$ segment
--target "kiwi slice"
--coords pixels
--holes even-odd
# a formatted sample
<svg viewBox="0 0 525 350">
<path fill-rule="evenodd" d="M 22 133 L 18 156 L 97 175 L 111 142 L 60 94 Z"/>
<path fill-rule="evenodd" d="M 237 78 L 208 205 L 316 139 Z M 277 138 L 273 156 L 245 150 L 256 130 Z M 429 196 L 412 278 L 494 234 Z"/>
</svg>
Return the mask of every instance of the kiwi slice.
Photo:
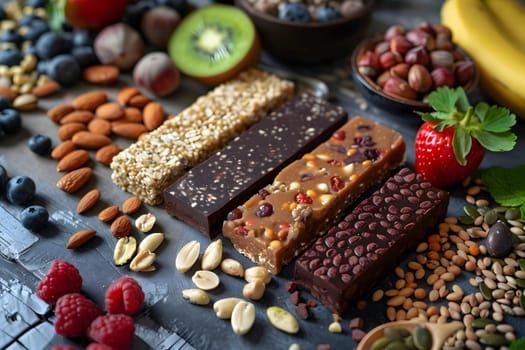
<svg viewBox="0 0 525 350">
<path fill-rule="evenodd" d="M 251 20 L 242 10 L 230 5 L 214 4 L 195 10 L 183 19 L 174 32 L 170 40 L 168 48 L 170 55 L 181 72 L 207 85 L 217 85 L 230 79 L 239 72 L 258 63 L 260 56 L 260 44 L 256 30 Z"/>
</svg>

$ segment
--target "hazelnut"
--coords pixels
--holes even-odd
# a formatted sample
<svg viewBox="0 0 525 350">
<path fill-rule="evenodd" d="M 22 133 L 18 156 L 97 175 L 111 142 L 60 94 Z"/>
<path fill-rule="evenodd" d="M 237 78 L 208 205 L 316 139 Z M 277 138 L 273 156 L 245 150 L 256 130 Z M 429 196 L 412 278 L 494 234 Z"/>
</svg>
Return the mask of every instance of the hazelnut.
<svg viewBox="0 0 525 350">
<path fill-rule="evenodd" d="M 390 50 L 390 43 L 386 41 L 382 41 L 378 43 L 377 43 L 374 48 L 374 52 L 378 57 L 382 54 Z"/>
<path fill-rule="evenodd" d="M 411 49 L 412 45 L 404 36 L 396 36 L 390 40 L 390 51 L 400 53 L 398 54 L 404 55 Z"/>
<path fill-rule="evenodd" d="M 389 27 L 386 31 L 384 36 L 384 40 L 388 41 L 397 36 L 406 34 L 405 33 L 405 31 L 404 27 L 398 24 L 397 24 Z"/>
<path fill-rule="evenodd" d="M 437 35 L 442 35 L 446 36 L 450 39 L 451 39 L 452 35 L 451 29 L 441 23 L 437 23 L 432 25 L 432 28 L 436 34 Z"/>
<path fill-rule="evenodd" d="M 376 82 L 382 89 L 388 79 L 392 76 L 389 70 L 387 70 L 380 74 L 380 75 L 376 80 Z"/>
<path fill-rule="evenodd" d="M 418 46 L 413 48 L 408 51 L 405 57 L 405 62 L 410 65 L 416 64 L 420 64 L 421 65 L 426 66 L 429 64 L 430 60 L 428 53 L 425 48 L 421 46 Z"/>
<path fill-rule="evenodd" d="M 436 49 L 441 50 L 445 50 L 450 51 L 454 49 L 454 45 L 450 39 L 451 38 L 443 34 L 438 34 L 436 37 L 435 43 L 436 45 Z"/>
<path fill-rule="evenodd" d="M 417 92 L 424 93 L 428 92 L 432 88 L 433 82 L 432 78 L 426 67 L 421 65 L 416 64 L 410 67 L 408 74 L 408 82 L 409 86 Z"/>
<path fill-rule="evenodd" d="M 427 22 L 422 22 L 418 24 L 415 29 L 420 30 L 429 34 L 433 36 L 435 33 L 433 27 Z"/>
<path fill-rule="evenodd" d="M 383 88 L 383 91 L 388 94 L 391 95 L 403 98 L 412 99 L 416 99 L 417 95 L 416 91 L 409 86 L 408 82 L 398 77 L 393 76 L 387 80 Z"/>
<path fill-rule="evenodd" d="M 451 88 L 455 87 L 454 86 L 454 75 L 447 69 L 443 67 L 440 67 L 436 68 L 430 73 L 432 78 L 433 82 L 435 88 L 442 86 L 447 86 Z"/>
<path fill-rule="evenodd" d="M 359 67 L 368 66 L 372 68 L 377 71 L 378 71 L 379 67 L 379 62 L 378 55 L 373 52 L 369 50 L 367 50 L 361 55 L 360 56 L 357 63 Z"/>
<path fill-rule="evenodd" d="M 454 73 L 455 79 L 457 84 L 464 85 L 471 81 L 474 75 L 474 66 L 473 62 L 468 60 L 466 60 L 457 62 L 456 61 Z"/>
<path fill-rule="evenodd" d="M 418 29 L 414 29 L 408 32 L 407 32 L 406 36 L 407 40 L 413 44 L 415 46 L 422 46 L 429 51 L 431 51 L 435 49 L 435 41 L 433 36 L 426 32 Z"/>
<path fill-rule="evenodd" d="M 379 57 L 379 62 L 380 66 L 383 70 L 387 70 L 395 65 L 400 62 L 401 62 L 398 55 L 391 51 L 388 51 L 384 53 Z"/>
<path fill-rule="evenodd" d="M 440 50 L 435 50 L 430 53 L 430 60 L 432 68 L 435 68 L 442 67 L 452 71 L 454 66 L 454 57 L 450 51 Z"/>
<path fill-rule="evenodd" d="M 390 68 L 390 71 L 391 75 L 396 76 L 398 77 L 406 80 L 408 77 L 408 75 L 410 67 L 407 63 L 398 63 L 398 64 Z"/>
</svg>

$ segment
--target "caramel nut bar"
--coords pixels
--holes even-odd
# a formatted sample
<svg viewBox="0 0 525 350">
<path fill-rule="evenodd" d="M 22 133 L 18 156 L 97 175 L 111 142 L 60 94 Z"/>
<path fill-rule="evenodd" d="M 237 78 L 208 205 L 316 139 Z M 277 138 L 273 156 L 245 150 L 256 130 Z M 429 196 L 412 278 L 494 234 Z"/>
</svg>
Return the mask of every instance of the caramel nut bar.
<svg viewBox="0 0 525 350">
<path fill-rule="evenodd" d="M 278 274 L 282 267 L 307 248 L 318 236 L 323 234 L 340 219 L 348 206 L 354 201 L 369 187 L 384 180 L 393 169 L 397 168 L 404 159 L 405 151 L 405 143 L 399 133 L 364 117 L 354 117 L 341 128 L 334 132 L 330 138 L 315 149 L 289 165 L 278 174 L 272 184 L 261 189 L 241 206 L 232 210 L 223 225 L 223 232 L 232 242 L 236 249 L 256 263 L 265 267 L 274 274 Z"/>
<path fill-rule="evenodd" d="M 342 314 L 354 298 L 366 292 L 389 272 L 435 227 L 445 218 L 448 205 L 448 192 L 433 187 L 410 169 L 404 168 L 390 179 L 378 190 L 355 207 L 353 211 L 342 221 L 330 229 L 326 235 L 318 239 L 295 263 L 294 280 L 335 313 Z"/>
<path fill-rule="evenodd" d="M 182 220 L 212 238 L 219 233 L 228 212 L 246 200 L 257 190 L 271 182 L 277 173 L 286 165 L 306 152 L 311 150 L 319 143 L 318 139 L 325 139 L 347 121 L 347 113 L 340 107 L 329 103 L 312 95 L 303 93 L 286 102 L 268 116 L 242 134 L 220 151 L 193 168 L 165 190 L 164 195 L 165 208 L 169 214 Z"/>
<path fill-rule="evenodd" d="M 172 118 L 168 119 L 159 127 L 115 156 L 111 164 L 113 182 L 125 191 L 131 192 L 150 205 L 160 204 L 163 199 L 163 191 L 190 168 L 208 157 L 232 140 L 248 127 L 254 124 L 293 93 L 293 84 L 274 75 L 255 69 L 251 69 L 240 74 L 233 80 L 218 86 L 206 95 L 199 98 L 190 106 Z"/>
</svg>

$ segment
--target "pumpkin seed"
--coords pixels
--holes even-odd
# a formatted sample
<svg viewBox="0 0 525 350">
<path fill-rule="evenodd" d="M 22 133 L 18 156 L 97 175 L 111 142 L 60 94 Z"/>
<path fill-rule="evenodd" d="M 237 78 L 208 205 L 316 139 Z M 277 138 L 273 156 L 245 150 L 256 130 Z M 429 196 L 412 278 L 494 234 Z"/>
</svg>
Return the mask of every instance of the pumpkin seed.
<svg viewBox="0 0 525 350">
<path fill-rule="evenodd" d="M 404 342 L 400 340 L 396 340 L 387 345 L 386 350 L 410 350 L 410 349 Z"/>
<path fill-rule="evenodd" d="M 505 211 L 505 219 L 508 220 L 514 220 L 519 219 L 521 215 L 520 210 L 519 208 L 510 208 Z"/>
<path fill-rule="evenodd" d="M 518 279 L 517 277 L 516 281 L 516 285 L 521 288 L 525 288 L 525 280 L 523 279 Z"/>
<path fill-rule="evenodd" d="M 484 318 L 477 318 L 472 321 L 472 327 L 478 329 L 484 329 L 487 325 L 495 323 L 494 322 L 494 321 L 490 319 Z"/>
<path fill-rule="evenodd" d="M 492 298 L 492 290 L 484 283 L 486 282 L 480 282 L 479 285 L 480 292 L 482 293 L 483 297 L 487 300 L 491 300 Z"/>
<path fill-rule="evenodd" d="M 471 206 L 464 206 L 464 211 L 467 215 L 473 219 L 474 219 L 480 215 L 478 211 L 475 207 Z"/>
<path fill-rule="evenodd" d="M 424 326 L 418 326 L 415 330 L 413 334 L 414 345 L 415 345 L 418 350 L 430 350 L 430 349 L 432 345 L 432 336 L 428 329 Z"/>
<path fill-rule="evenodd" d="M 525 310 L 525 295 L 521 295 L 519 300 L 519 304 L 522 309 Z"/>
<path fill-rule="evenodd" d="M 384 335 L 390 339 L 395 341 L 396 340 L 401 340 L 406 337 L 410 335 L 410 333 L 407 329 L 403 328 L 393 327 L 391 328 L 386 328 L 384 331 Z"/>
<path fill-rule="evenodd" d="M 490 210 L 485 213 L 484 218 L 485 223 L 489 225 L 493 225 L 497 220 L 498 219 L 498 215 L 494 210 Z"/>
<path fill-rule="evenodd" d="M 296 319 L 292 314 L 285 310 L 276 306 L 272 306 L 267 308 L 266 314 L 271 324 L 276 328 L 282 331 L 290 334 L 294 334 L 298 332 L 300 328 L 298 323 Z"/>
<path fill-rule="evenodd" d="M 485 334 L 480 337 L 480 342 L 483 344 L 490 346 L 496 346 L 498 347 L 503 346 L 507 344 L 507 341 L 503 335 L 497 334 Z"/>
<path fill-rule="evenodd" d="M 474 222 L 475 218 L 473 218 L 470 216 L 460 216 L 459 219 L 460 223 L 464 225 L 470 225 L 474 224 Z"/>
<path fill-rule="evenodd" d="M 525 259 L 519 259 L 518 262 L 520 269 L 525 271 Z"/>
<path fill-rule="evenodd" d="M 379 338 L 375 341 L 373 343 L 371 347 L 371 350 L 379 350 L 383 349 L 392 342 L 392 339 L 389 338 L 385 336 Z"/>
</svg>

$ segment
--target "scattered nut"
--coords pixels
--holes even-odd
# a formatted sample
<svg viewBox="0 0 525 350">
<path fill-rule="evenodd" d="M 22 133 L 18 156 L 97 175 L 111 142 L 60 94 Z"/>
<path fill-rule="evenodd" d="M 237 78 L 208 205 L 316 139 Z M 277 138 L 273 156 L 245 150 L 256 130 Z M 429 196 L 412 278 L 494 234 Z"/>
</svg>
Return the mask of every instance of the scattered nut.
<svg viewBox="0 0 525 350">
<path fill-rule="evenodd" d="M 156 217 L 152 214 L 151 213 L 147 213 L 138 217 L 135 221 L 135 225 L 139 231 L 146 233 L 149 232 L 153 227 L 154 226 L 156 221 Z"/>
<path fill-rule="evenodd" d="M 210 299 L 208 294 L 204 291 L 200 289 L 187 289 L 182 291 L 182 295 L 184 299 L 189 301 L 190 303 L 200 305 L 206 305 L 210 303 Z"/>
<path fill-rule="evenodd" d="M 133 256 L 135 254 L 137 246 L 135 238 L 131 236 L 123 237 L 118 239 L 114 249 L 113 259 L 115 264 L 118 266 L 126 264 Z"/>
<path fill-rule="evenodd" d="M 335 321 L 331 323 L 328 328 L 329 332 L 334 333 L 342 333 L 342 328 L 340 322 L 337 322 Z"/>
<path fill-rule="evenodd" d="M 259 300 L 263 297 L 265 290 L 265 285 L 262 280 L 255 280 L 255 281 L 247 283 L 243 288 L 243 296 L 250 299 L 255 300 Z"/>
<path fill-rule="evenodd" d="M 219 266 L 221 262 L 222 258 L 222 240 L 218 239 L 210 243 L 206 249 L 202 257 L 201 268 L 204 270 L 213 270 Z"/>
<path fill-rule="evenodd" d="M 141 251 L 148 250 L 154 252 L 160 245 L 163 242 L 164 238 L 164 234 L 162 233 L 152 233 L 145 237 L 141 242 L 138 248 L 138 252 L 140 253 Z"/>
<path fill-rule="evenodd" d="M 156 254 L 148 250 L 140 251 L 131 262 L 130 265 L 130 269 L 135 272 L 147 272 L 154 271 L 155 267 L 153 264 L 156 259 Z"/>
<path fill-rule="evenodd" d="M 221 263 L 221 270 L 225 273 L 231 276 L 238 277 L 243 277 L 244 275 L 244 269 L 241 263 L 234 259 L 230 258 L 225 258 Z"/>
<path fill-rule="evenodd" d="M 221 319 L 230 319 L 234 308 L 236 304 L 244 300 L 243 299 L 232 297 L 228 297 L 230 298 L 224 298 L 216 301 L 213 305 L 213 309 L 216 314 L 217 317 Z"/>
<path fill-rule="evenodd" d="M 124 214 L 132 214 L 138 211 L 142 205 L 142 201 L 138 197 L 134 196 L 125 200 L 122 205 L 122 210 Z"/>
<path fill-rule="evenodd" d="M 101 211 L 98 216 L 99 220 L 103 222 L 108 222 L 114 219 L 118 214 L 119 210 L 118 206 L 114 205 L 106 208 Z"/>
<path fill-rule="evenodd" d="M 211 290 L 217 288 L 220 283 L 220 279 L 217 274 L 211 271 L 204 270 L 200 270 L 195 272 L 192 278 L 193 283 L 199 288 L 203 290 Z"/>
<path fill-rule="evenodd" d="M 275 306 L 267 307 L 267 311 L 266 313 L 269 320 L 272 325 L 276 328 L 282 331 L 287 333 L 294 334 L 298 332 L 300 328 L 298 322 L 292 314 L 285 310 L 279 307 Z"/>
<path fill-rule="evenodd" d="M 271 275 L 267 269 L 261 266 L 255 266 L 247 269 L 246 269 L 244 273 L 244 277 L 247 282 L 252 282 L 257 280 L 261 280 L 264 284 L 268 284 L 271 280 L 272 279 Z"/>
<path fill-rule="evenodd" d="M 233 309 L 231 317 L 231 325 L 234 332 L 238 335 L 244 335 L 250 331 L 255 321 L 255 308 L 253 304 L 249 302 L 245 301 L 239 301 Z"/>
<path fill-rule="evenodd" d="M 181 249 L 177 255 L 175 262 L 176 268 L 178 271 L 183 273 L 188 271 L 194 265 L 198 258 L 200 253 L 200 244 L 197 240 L 193 240 L 184 245 Z"/>
<path fill-rule="evenodd" d="M 126 216 L 122 215 L 115 219 L 115 221 L 111 224 L 111 228 L 110 229 L 112 234 L 115 238 L 119 238 L 124 237 L 130 235 L 132 229 L 132 225 L 130 219 Z"/>
<path fill-rule="evenodd" d="M 84 244 L 91 239 L 96 235 L 96 231 L 94 230 L 86 229 L 88 230 L 83 230 L 79 231 L 70 237 L 70 238 L 66 246 L 67 249 L 74 249 Z"/>
</svg>

